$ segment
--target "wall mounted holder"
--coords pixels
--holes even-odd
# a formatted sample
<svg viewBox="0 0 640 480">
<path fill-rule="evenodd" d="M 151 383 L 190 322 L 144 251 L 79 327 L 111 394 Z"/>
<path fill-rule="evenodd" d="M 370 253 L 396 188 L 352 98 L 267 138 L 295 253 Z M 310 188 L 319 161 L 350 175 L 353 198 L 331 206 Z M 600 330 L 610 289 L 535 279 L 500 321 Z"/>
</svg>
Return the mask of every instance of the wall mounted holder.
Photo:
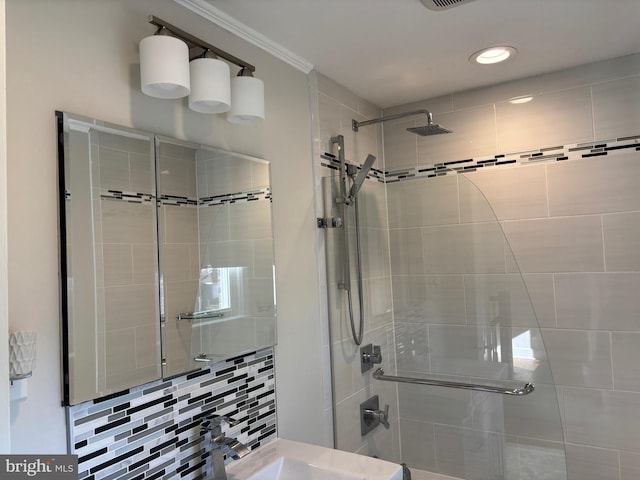
<svg viewBox="0 0 640 480">
<path fill-rule="evenodd" d="M 380 346 L 373 346 L 371 343 L 360 348 L 361 366 L 361 372 L 363 373 L 373 368 L 374 364 L 382 364 L 382 357 L 381 350 Z"/>
</svg>

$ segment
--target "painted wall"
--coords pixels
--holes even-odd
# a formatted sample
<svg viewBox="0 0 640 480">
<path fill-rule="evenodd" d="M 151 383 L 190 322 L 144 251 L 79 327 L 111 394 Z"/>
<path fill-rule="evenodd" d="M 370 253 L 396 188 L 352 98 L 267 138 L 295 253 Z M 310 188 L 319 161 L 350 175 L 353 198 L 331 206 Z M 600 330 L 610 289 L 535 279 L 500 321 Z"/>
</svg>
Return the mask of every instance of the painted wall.
<svg viewBox="0 0 640 480">
<path fill-rule="evenodd" d="M 275 355 L 278 383 L 279 432 L 282 437 L 322 444 L 330 444 L 331 430 L 321 416 L 308 415 L 308 411 L 324 411 L 321 338 L 317 279 L 315 275 L 316 261 L 308 83 L 307 76 L 168 0 L 111 1 L 44 0 L 9 0 L 6 4 L 7 26 L 8 199 L 9 255 L 9 329 L 34 328 L 38 331 L 38 360 L 34 376 L 29 381 L 29 398 L 11 404 L 11 436 L 13 452 L 65 452 L 65 412 L 60 406 L 60 370 L 56 188 L 56 141 L 54 115 L 56 109 L 265 158 L 272 161 L 273 215 L 277 277 L 279 344 Z M 152 13 L 254 64 L 266 87 L 266 122 L 256 126 L 233 126 L 220 118 L 189 112 L 185 100 L 169 101 L 150 98 L 139 92 L 138 40 L 155 32 L 146 17 Z M 307 402 L 300 402 L 297 391 L 304 391 Z M 34 431 L 41 441 L 33 444 Z"/>
</svg>

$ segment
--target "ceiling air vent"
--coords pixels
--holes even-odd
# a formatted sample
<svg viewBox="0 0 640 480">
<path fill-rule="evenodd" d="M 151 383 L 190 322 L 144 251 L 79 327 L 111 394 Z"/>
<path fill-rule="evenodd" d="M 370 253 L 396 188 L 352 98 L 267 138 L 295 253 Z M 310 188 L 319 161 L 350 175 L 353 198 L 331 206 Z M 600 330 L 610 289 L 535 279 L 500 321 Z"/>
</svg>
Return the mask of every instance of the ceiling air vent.
<svg viewBox="0 0 640 480">
<path fill-rule="evenodd" d="M 464 4 L 474 0 L 420 0 L 426 8 L 436 11 L 440 11 L 444 10 Z"/>
</svg>

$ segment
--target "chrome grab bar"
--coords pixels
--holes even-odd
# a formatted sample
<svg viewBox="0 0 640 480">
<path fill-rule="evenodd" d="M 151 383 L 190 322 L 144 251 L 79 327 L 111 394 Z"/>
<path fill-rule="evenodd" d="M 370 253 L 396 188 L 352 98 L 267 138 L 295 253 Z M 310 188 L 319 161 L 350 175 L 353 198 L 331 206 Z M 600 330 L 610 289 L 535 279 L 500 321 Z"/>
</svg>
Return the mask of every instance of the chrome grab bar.
<svg viewBox="0 0 640 480">
<path fill-rule="evenodd" d="M 482 385 L 444 381 L 424 379 L 408 377 L 385 375 L 383 368 L 379 368 L 373 373 L 373 377 L 378 380 L 405 383 L 444 387 L 462 389 L 518 396 L 527 395 L 531 393 L 535 390 L 535 386 L 531 383 L 527 383 L 523 389 L 498 387 L 487 385 Z"/>
<path fill-rule="evenodd" d="M 220 312 L 212 311 L 207 311 L 203 312 L 197 312 L 181 313 L 177 315 L 177 320 L 196 320 L 214 318 L 219 318 L 224 316 L 224 314 Z"/>
</svg>

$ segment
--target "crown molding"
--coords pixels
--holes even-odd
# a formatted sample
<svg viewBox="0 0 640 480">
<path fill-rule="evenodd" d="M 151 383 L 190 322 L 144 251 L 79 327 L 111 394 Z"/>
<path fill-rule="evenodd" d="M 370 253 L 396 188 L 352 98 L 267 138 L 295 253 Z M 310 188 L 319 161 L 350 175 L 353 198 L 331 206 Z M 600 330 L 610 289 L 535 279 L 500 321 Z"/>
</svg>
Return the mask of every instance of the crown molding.
<svg viewBox="0 0 640 480">
<path fill-rule="evenodd" d="M 275 57 L 283 61 L 306 74 L 308 74 L 313 68 L 313 64 L 292 52 L 283 46 L 237 20 L 204 0 L 174 0 L 174 2 L 192 11 L 233 34 L 265 51 Z"/>
</svg>

